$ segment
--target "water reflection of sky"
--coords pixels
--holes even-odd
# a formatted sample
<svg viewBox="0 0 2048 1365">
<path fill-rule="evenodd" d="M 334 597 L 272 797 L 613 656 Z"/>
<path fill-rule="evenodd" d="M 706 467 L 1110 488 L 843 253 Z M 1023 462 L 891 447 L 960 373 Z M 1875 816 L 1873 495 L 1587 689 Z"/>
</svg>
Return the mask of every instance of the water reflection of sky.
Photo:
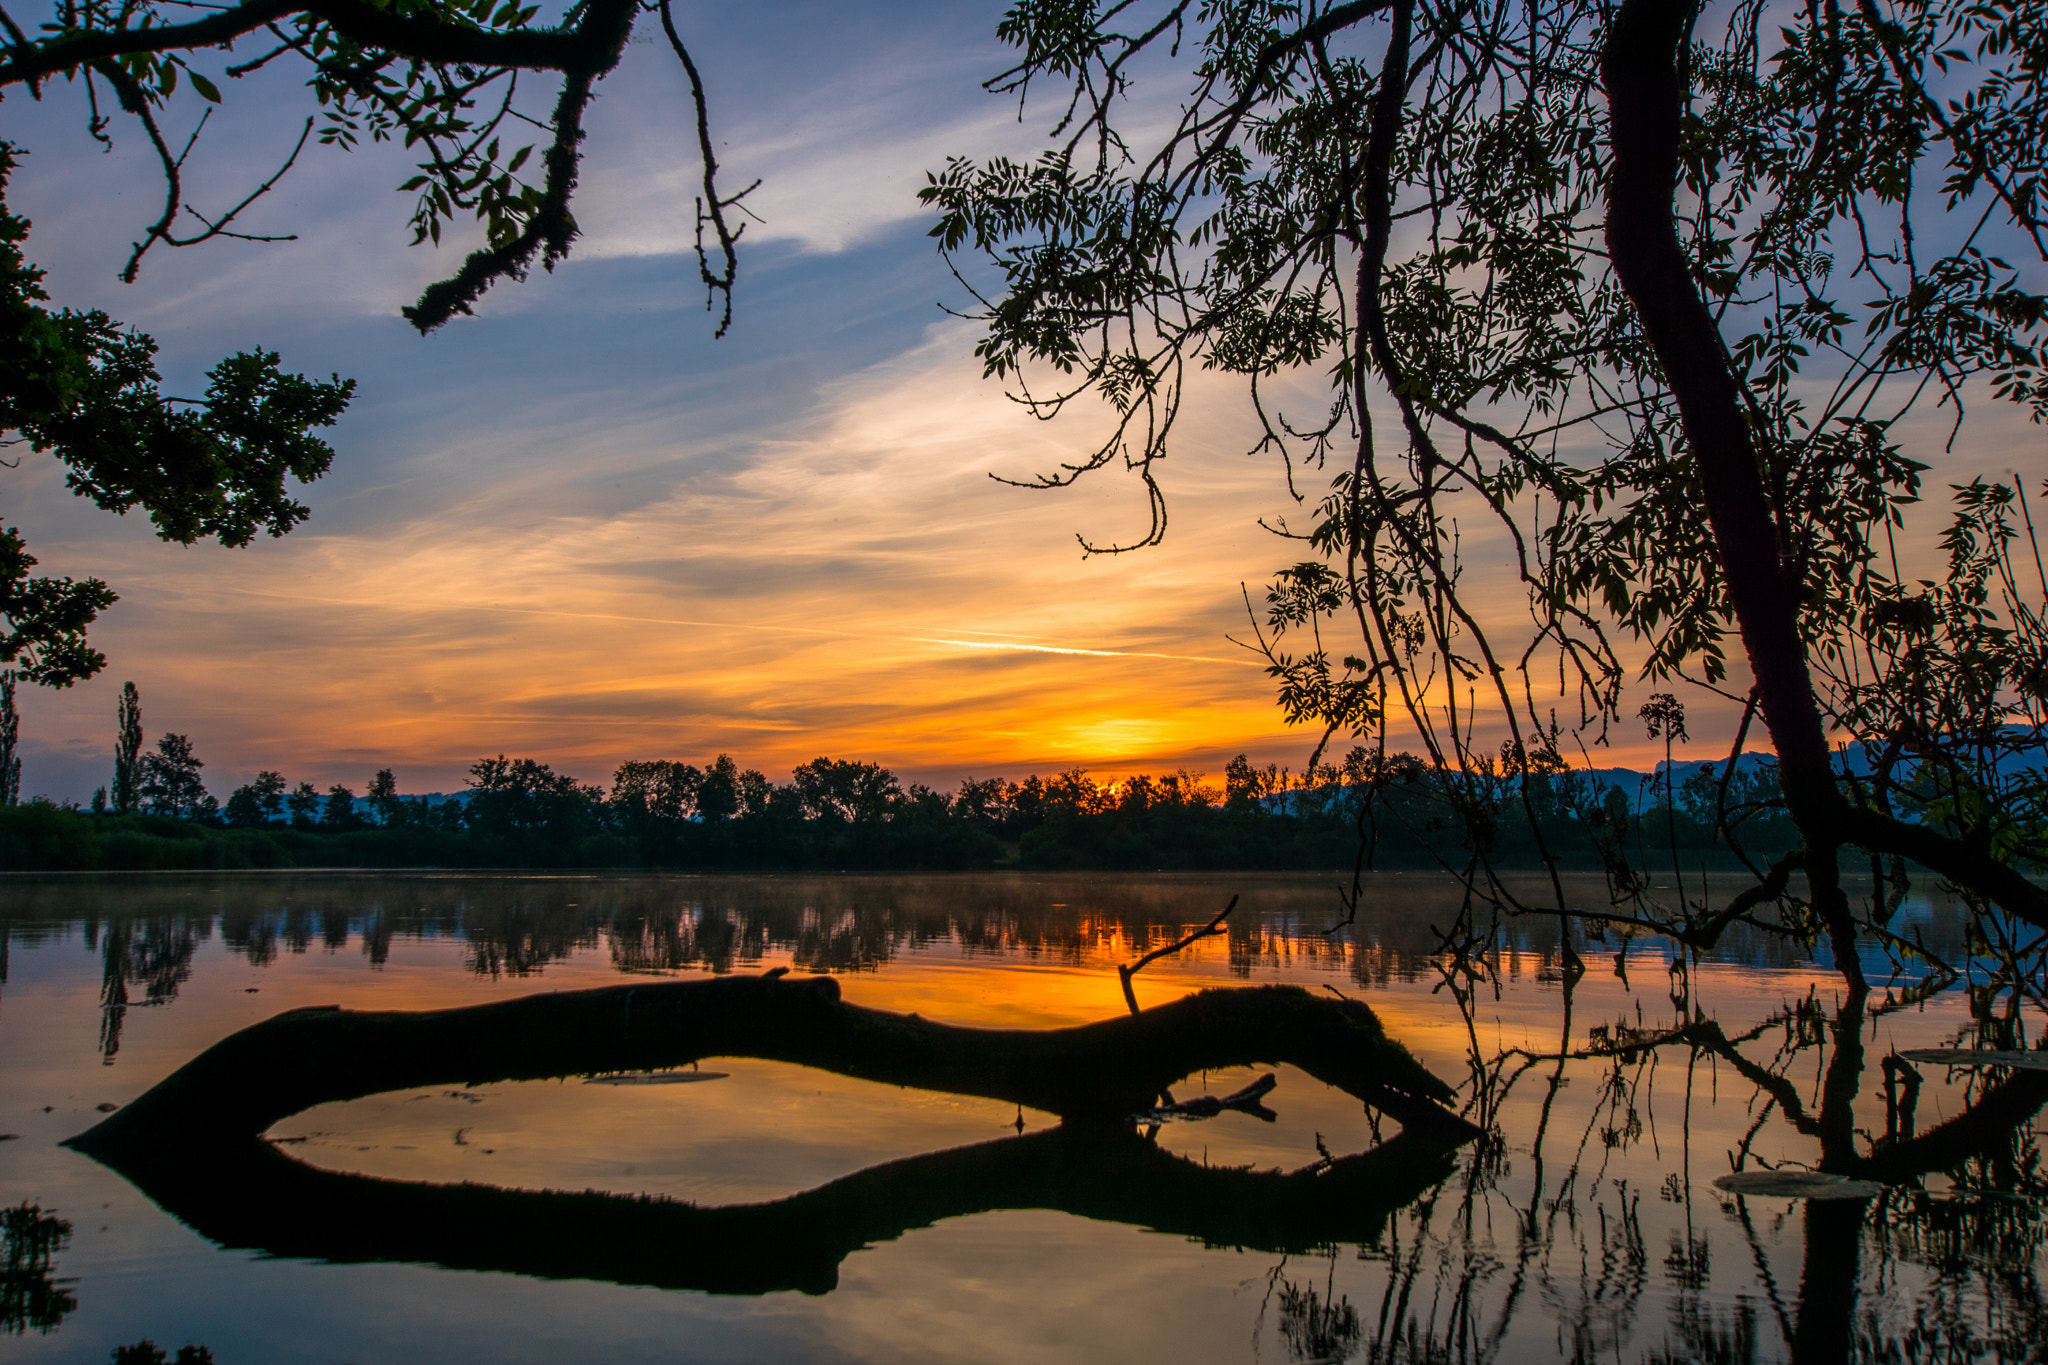
<svg viewBox="0 0 2048 1365">
<path fill-rule="evenodd" d="M 54 1330 L 0 1337 L 8 1358 L 102 1360 L 119 1341 L 206 1342 L 220 1360 L 674 1359 L 845 1359 L 1102 1359 L 1163 1352 L 1195 1359 L 1784 1359 L 1828 1322 L 1844 1357 L 1876 1357 L 1910 1337 L 1922 1359 L 1965 1347 L 1979 1359 L 2032 1358 L 2042 1337 L 2031 1135 L 1959 1174 L 1989 1192 L 1958 1192 L 1945 1172 L 1864 1207 L 1845 1262 L 1839 1217 L 1787 1199 L 1726 1196 L 1710 1185 L 1733 1161 L 1815 1163 L 1812 1119 L 1820 1110 L 1840 978 L 1781 944 L 1747 939 L 1678 975 L 1665 945 L 1583 947 L 1592 968 L 1566 1001 L 1552 920 L 1520 919 L 1477 975 L 1447 975 L 1432 952 L 1459 901 L 1454 886 L 1414 876 L 1375 879 L 1356 933 L 1324 937 L 1336 904 L 1328 877 L 505 878 L 307 876 L 10 882 L 0 930 L 0 1133 L 0 1204 L 32 1202 L 73 1225 L 53 1265 L 79 1303 Z M 1244 897 L 1229 934 L 1146 969 L 1135 988 L 1148 1006 L 1206 985 L 1286 980 L 1364 998 L 1432 1070 L 1484 1102 L 1504 1141 L 1465 1149 L 1453 1178 L 1393 1216 L 1376 1242 L 1286 1254 L 1211 1245 L 1036 1208 L 954 1218 L 847 1256 L 831 1294 L 734 1298 L 406 1266 L 277 1262 L 215 1249 L 99 1165 L 56 1146 L 226 1034 L 291 1006 L 421 1009 L 618 982 L 621 973 L 683 975 L 776 967 L 843 973 L 849 1001 L 970 1026 L 1042 1027 L 1089 1021 L 1122 1009 L 1113 966 L 1207 918 L 1233 892 Z M 274 1131 L 306 1163 L 390 1179 L 656 1194 L 714 1205 L 777 1199 L 882 1162 L 1046 1128 L 1050 1119 L 984 1101 L 898 1090 L 774 1063 L 706 1063 L 724 1079 L 644 1088 L 539 1082 L 407 1092 L 307 1110 Z M 1243 1115 L 1166 1126 L 1158 1143 L 1199 1163 L 1295 1169 L 1372 1144 L 1372 1125 L 1354 1100 L 1284 1068 L 1270 1126 Z M 2032 1014 L 1954 988 L 1902 1006 L 1907 980 L 1871 1003 L 1853 1118 L 1869 1144 L 1901 1121 L 1884 1053 L 1975 1038 L 2029 1046 Z M 1592 1057 L 1626 1035 L 1707 1021 L 1735 1043 Z M 1927 1128 L 1964 1107 L 1963 1076 L 1923 1067 L 1916 1122 Z M 1931 950 L 1958 948 L 1958 921 L 1936 897 L 1908 908 Z M 1851 1312 L 1827 1298 L 1822 1251 L 1852 1268 Z M 1181 1092 L 1234 1090 L 1252 1071 L 1192 1077 Z"/>
</svg>

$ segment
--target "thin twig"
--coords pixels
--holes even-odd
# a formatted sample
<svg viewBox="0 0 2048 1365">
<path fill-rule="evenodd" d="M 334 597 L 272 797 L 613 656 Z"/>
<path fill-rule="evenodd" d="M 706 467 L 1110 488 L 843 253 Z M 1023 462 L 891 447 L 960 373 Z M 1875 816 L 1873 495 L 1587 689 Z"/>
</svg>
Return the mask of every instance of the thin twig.
<svg viewBox="0 0 2048 1365">
<path fill-rule="evenodd" d="M 708 106 L 703 81 L 673 22 L 669 0 L 660 0 L 658 9 L 663 29 L 673 50 L 684 69 L 691 88 L 702 163 L 702 195 L 697 202 L 697 230 L 696 245 L 701 277 L 707 291 L 707 312 L 721 293 L 725 302 L 715 337 L 724 337 L 732 322 L 733 291 L 738 265 L 736 246 L 746 224 L 730 229 L 724 215 L 725 208 L 742 207 L 741 201 L 763 182 L 758 179 L 731 196 L 721 197 L 716 184 L 718 169 L 710 129 Z M 723 270 L 713 271 L 704 245 L 704 226 L 708 221 L 713 227 L 723 259 Z"/>
<path fill-rule="evenodd" d="M 1234 894 L 1227 905 L 1206 925 L 1195 930 L 1171 944 L 1145 954 L 1134 963 L 1127 965 L 1119 964 L 1117 968 L 1123 992 L 1131 1013 L 1136 1016 L 1140 1012 L 1132 986 L 1132 979 L 1135 974 L 1157 959 L 1174 954 L 1202 939 L 1225 933 L 1224 923 L 1238 902 L 1239 896 Z"/>
</svg>

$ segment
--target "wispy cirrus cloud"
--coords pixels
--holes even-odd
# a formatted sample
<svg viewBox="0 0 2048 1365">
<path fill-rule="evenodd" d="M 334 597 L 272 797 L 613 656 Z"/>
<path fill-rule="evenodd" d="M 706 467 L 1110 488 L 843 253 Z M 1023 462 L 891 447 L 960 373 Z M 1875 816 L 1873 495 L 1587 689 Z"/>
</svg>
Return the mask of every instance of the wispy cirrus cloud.
<svg viewBox="0 0 2048 1365">
<path fill-rule="evenodd" d="M 57 557 L 95 562 L 126 594 L 101 637 L 119 662 L 105 680 L 36 704 L 36 730 L 88 746 L 117 681 L 140 672 L 149 728 L 189 731 L 223 778 L 274 765 L 356 783 L 374 766 L 396 765 L 411 785 L 450 786 L 473 757 L 500 750 L 532 753 L 594 778 L 628 757 L 735 755 L 773 772 L 822 753 L 867 756 L 930 775 L 1067 767 L 1216 766 L 1227 752 L 1283 744 L 1265 677 L 1221 637 L 1241 610 L 1238 582 L 1266 571 L 1278 547 L 1243 512 L 1274 497 L 1270 471 L 1245 461 L 1236 439 L 1190 439 L 1176 486 L 1177 535 L 1163 549 L 1117 560 L 1082 558 L 1071 533 L 1142 525 L 1143 499 L 1111 483 L 1065 495 L 1029 494 L 987 477 L 1042 466 L 1085 437 L 1035 424 L 979 377 L 960 324 L 942 323 L 917 346 L 818 387 L 810 408 L 747 431 L 688 436 L 688 401 L 592 432 L 543 424 L 522 431 L 516 411 L 468 435 L 507 477 L 450 483 L 412 504 L 406 479 L 357 491 L 347 534 L 323 533 L 319 521 L 284 540 L 233 553 L 168 547 L 133 533 L 51 542 Z M 586 492 L 631 475 L 640 483 L 611 504 Z M 72 515 L 71 530 L 105 525 Z"/>
</svg>

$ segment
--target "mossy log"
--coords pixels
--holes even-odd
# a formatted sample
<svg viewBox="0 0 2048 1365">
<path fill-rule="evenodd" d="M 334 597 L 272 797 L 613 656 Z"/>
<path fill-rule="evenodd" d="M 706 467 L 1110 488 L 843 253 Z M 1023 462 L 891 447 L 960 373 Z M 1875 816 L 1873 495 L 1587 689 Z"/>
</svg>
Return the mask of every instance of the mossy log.
<svg viewBox="0 0 2048 1365">
<path fill-rule="evenodd" d="M 1366 1005 L 1284 986 L 1204 990 L 1133 1016 L 1051 1031 L 964 1028 L 847 1004 L 835 979 L 769 976 L 625 985 L 435 1011 L 358 1011 L 319 1006 L 285 1012 L 217 1043 L 70 1145 L 92 1153 L 254 1136 L 312 1105 L 419 1087 L 541 1079 L 666 1068 L 719 1057 L 755 1058 L 800 1064 L 874 1082 L 1001 1100 L 1075 1120 L 1117 1120 L 1148 1110 L 1170 1085 L 1201 1070 L 1287 1062 L 1408 1126 L 1469 1138 L 1479 1131 L 1444 1106 L 1454 1093 L 1387 1034 Z"/>
</svg>

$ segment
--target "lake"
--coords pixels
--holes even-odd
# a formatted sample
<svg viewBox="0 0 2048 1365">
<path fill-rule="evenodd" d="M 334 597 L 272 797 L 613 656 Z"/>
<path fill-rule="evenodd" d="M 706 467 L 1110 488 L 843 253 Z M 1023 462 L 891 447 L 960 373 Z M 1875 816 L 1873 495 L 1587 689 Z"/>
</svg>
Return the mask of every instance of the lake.
<svg viewBox="0 0 2048 1365">
<path fill-rule="evenodd" d="M 1717 1188 L 1729 1172 L 1819 1166 L 1825 1142 L 1900 1151 L 1981 1097 L 1990 1072 L 1885 1060 L 1899 1050 L 2034 1046 L 2039 1003 L 1902 973 L 1871 952 L 1872 998 L 1845 1011 L 1840 976 L 1784 942 L 1742 930 L 1705 960 L 1682 962 L 1662 940 L 1579 939 L 1589 971 L 1567 991 L 1553 918 L 1509 920 L 1483 951 L 1446 953 L 1462 892 L 1447 877 L 1375 874 L 1355 925 L 1338 932 L 1334 875 L 757 876 L 212 873 L 0 880 L 0 1207 L 8 1210 L 0 1360 L 103 1362 L 123 1343 L 205 1344 L 217 1362 L 1055 1361 L 2018 1360 L 2044 1356 L 2043 1195 L 2034 1118 L 1985 1147 L 1861 1199 L 1815 1199 Z M 1292 1066 L 1200 1072 L 1172 1088 L 1176 1100 L 1231 1093 L 1272 1070 L 1265 1109 L 1076 1136 L 1043 1111 L 741 1056 L 641 1074 L 415 1087 L 304 1109 L 269 1130 L 269 1146 L 395 1218 L 338 1228 L 331 1205 L 227 1210 L 187 1194 L 181 1217 L 101 1162 L 63 1145 L 234 1031 L 294 1008 L 435 1009 L 662 978 L 832 974 L 846 1002 L 960 1026 L 1049 1029 L 1125 1015 L 1116 967 L 1206 921 L 1235 894 L 1228 931 L 1144 968 L 1133 985 L 1146 1008 L 1206 988 L 1288 982 L 1365 1002 L 1492 1135 L 1427 1161 L 1358 1162 L 1397 1127 Z M 597 1247 L 560 1240 L 513 1191 L 599 1192 L 578 1206 L 650 1231 Z M 1958 911 L 1932 889 L 1911 897 L 1893 927 L 1951 963 L 1968 958 Z M 1229 1202 L 1270 1187 L 1301 1205 L 1293 1220 Z M 407 1226 L 406 1208 L 444 1222 L 475 1208 L 493 1231 Z"/>
</svg>

